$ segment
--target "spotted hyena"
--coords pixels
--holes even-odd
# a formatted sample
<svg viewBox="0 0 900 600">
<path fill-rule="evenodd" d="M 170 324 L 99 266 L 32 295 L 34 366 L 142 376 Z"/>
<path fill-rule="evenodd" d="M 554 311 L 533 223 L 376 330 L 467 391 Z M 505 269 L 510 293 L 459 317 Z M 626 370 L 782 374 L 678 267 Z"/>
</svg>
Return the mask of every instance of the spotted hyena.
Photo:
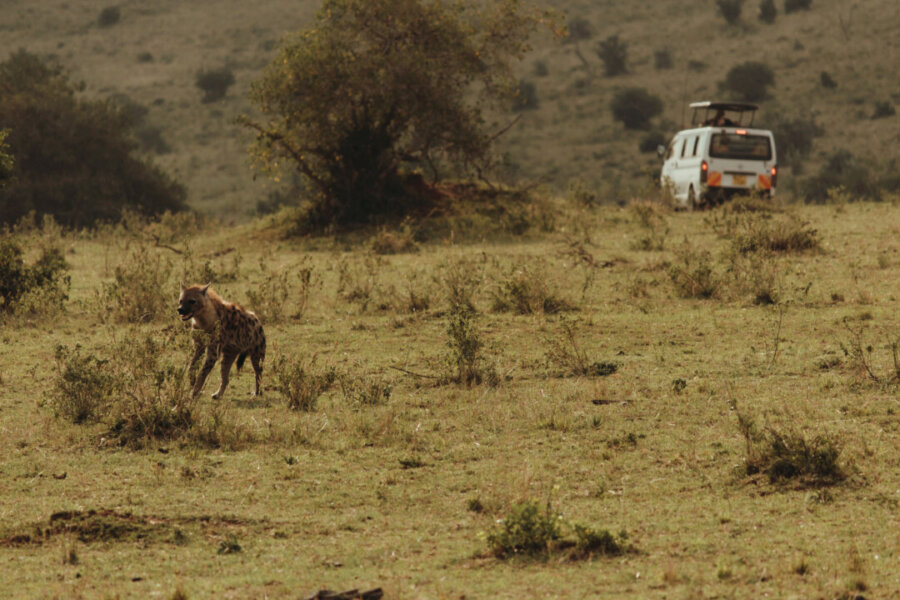
<svg viewBox="0 0 900 600">
<path fill-rule="evenodd" d="M 236 358 L 238 372 L 249 354 L 255 374 L 255 390 L 254 397 L 261 394 L 262 364 L 265 358 L 266 342 L 262 325 L 256 314 L 238 305 L 224 300 L 207 286 L 194 285 L 186 288 L 182 283 L 179 304 L 177 311 L 183 321 L 191 320 L 192 327 L 208 334 L 195 336 L 195 349 L 188 369 L 194 398 L 198 395 L 217 360 L 221 357 L 221 383 L 219 389 L 212 395 L 213 399 L 223 397 L 229 378 L 230 369 Z M 197 378 L 196 366 L 205 349 L 206 359 Z"/>
</svg>

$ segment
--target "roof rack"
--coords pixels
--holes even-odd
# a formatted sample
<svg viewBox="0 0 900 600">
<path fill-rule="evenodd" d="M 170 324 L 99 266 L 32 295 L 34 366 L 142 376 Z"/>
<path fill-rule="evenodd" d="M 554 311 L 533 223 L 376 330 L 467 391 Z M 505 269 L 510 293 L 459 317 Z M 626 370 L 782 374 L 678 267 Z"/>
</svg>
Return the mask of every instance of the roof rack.
<svg viewBox="0 0 900 600">
<path fill-rule="evenodd" d="M 737 126 L 748 127 L 752 126 L 755 113 L 759 108 L 758 104 L 743 102 L 726 102 L 702 101 L 689 104 L 693 111 L 691 123 L 693 127 L 714 125 L 719 117 L 725 117 L 725 126 Z"/>
</svg>

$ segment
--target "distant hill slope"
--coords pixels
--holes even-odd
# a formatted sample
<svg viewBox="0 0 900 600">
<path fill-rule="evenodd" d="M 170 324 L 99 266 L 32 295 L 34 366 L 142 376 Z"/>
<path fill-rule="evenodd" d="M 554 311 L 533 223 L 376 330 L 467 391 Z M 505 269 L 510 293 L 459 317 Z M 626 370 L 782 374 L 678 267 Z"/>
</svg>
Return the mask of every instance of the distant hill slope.
<svg viewBox="0 0 900 600">
<path fill-rule="evenodd" d="M 876 102 L 900 103 L 900 81 L 895 74 L 900 62 L 900 7 L 895 0 L 868 0 L 852 5 L 842 0 L 813 0 L 811 10 L 784 15 L 782 0 L 776 2 L 779 13 L 772 26 L 756 20 L 757 0 L 746 0 L 741 25 L 727 26 L 711 0 L 647 0 L 550 0 L 545 3 L 589 24 L 594 35 L 578 42 L 557 43 L 546 36 L 535 38 L 535 51 L 521 63 L 521 77 L 535 85 L 537 108 L 525 111 L 500 144 L 512 162 L 511 176 L 529 180 L 543 179 L 559 189 L 575 177 L 599 185 L 610 199 L 624 198 L 640 187 L 657 167 L 656 157 L 637 151 L 642 132 L 627 131 L 611 117 L 609 102 L 617 89 L 640 86 L 663 98 L 666 110 L 655 126 L 668 137 L 680 126 L 687 102 L 721 97 L 717 87 L 730 67 L 747 60 L 763 61 L 773 68 L 777 82 L 759 117 L 764 124 L 767 114 L 813 116 L 826 132 L 816 142 L 807 170 L 840 147 L 881 165 L 896 155 L 900 117 L 871 119 Z M 145 128 L 158 131 L 171 150 L 153 159 L 188 186 L 190 203 L 198 209 L 230 218 L 243 218 L 273 189 L 271 183 L 253 179 L 246 152 L 249 136 L 231 122 L 235 115 L 251 110 L 245 92 L 275 54 L 281 36 L 311 23 L 318 0 L 271 0 L 254 4 L 237 0 L 118 2 L 120 21 L 102 28 L 97 19 L 107 4 L 88 0 L 6 0 L 0 15 L 0 59 L 20 48 L 61 62 L 91 97 L 125 97 L 148 108 Z M 223 100 L 203 105 L 194 81 L 198 70 L 230 66 L 237 81 Z M 628 45 L 628 74 L 608 79 L 594 50 L 597 42 L 615 33 Z M 668 48 L 674 63 L 670 69 L 655 69 L 654 53 Z M 838 84 L 833 90 L 821 86 L 823 70 Z"/>
</svg>

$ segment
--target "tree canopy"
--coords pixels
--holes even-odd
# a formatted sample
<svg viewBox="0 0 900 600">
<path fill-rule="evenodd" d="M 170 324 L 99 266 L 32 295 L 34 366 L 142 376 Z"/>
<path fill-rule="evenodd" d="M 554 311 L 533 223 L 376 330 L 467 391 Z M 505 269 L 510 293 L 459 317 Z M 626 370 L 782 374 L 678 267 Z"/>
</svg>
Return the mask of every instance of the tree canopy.
<svg viewBox="0 0 900 600">
<path fill-rule="evenodd" d="M 374 216 L 403 212 L 413 204 L 405 174 L 417 170 L 436 180 L 450 167 L 479 172 L 489 164 L 493 133 L 487 124 L 486 111 L 492 100 L 503 99 L 516 84 L 511 65 L 529 50 L 528 37 L 541 24 L 552 24 L 551 16 L 514 0 L 495 0 L 486 4 L 432 0 L 325 0 L 311 28 L 288 37 L 278 56 L 251 87 L 251 99 L 265 120 L 241 119 L 258 134 L 252 150 L 260 166 L 276 176 L 285 165 L 298 169 L 314 194 L 309 216 L 311 224 L 360 223 Z"/>
<path fill-rule="evenodd" d="M 45 64 L 38 57 L 20 50 L 0 65 L 0 128 L 8 131 L 6 142 L 14 161 L 8 164 L 10 177 L 0 189 L 0 223 L 15 221 L 33 210 L 37 215 L 52 214 L 60 223 L 76 227 L 89 226 L 98 221 L 117 221 L 125 208 L 148 215 L 184 208 L 185 190 L 159 170 L 134 156 L 135 143 L 131 135 L 131 118 L 113 103 L 81 100 L 61 68 Z M 5 160 L 0 156 L 0 172 Z"/>
</svg>

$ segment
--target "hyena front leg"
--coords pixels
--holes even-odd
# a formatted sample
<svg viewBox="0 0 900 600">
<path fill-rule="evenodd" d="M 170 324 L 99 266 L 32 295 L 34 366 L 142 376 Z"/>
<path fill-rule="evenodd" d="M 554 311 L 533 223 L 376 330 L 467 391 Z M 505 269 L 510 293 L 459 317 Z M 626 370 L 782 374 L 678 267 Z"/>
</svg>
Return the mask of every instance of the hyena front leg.
<svg viewBox="0 0 900 600">
<path fill-rule="evenodd" d="M 195 348 L 188 367 L 189 382 L 192 387 L 195 385 L 197 378 L 197 365 L 205 349 L 205 345 L 201 339 L 197 339 L 195 342 Z"/>
<path fill-rule="evenodd" d="M 207 356 L 198 378 L 194 384 L 192 392 L 192 395 L 195 399 L 199 394 L 207 378 L 219 356 L 219 349 L 213 345 L 210 345 L 207 349 Z"/>
<path fill-rule="evenodd" d="M 229 381 L 229 374 L 231 367 L 239 353 L 227 350 L 223 352 L 223 356 L 221 364 L 221 381 L 219 389 L 211 395 L 213 399 L 217 399 L 223 397 L 224 393 Z"/>
</svg>

